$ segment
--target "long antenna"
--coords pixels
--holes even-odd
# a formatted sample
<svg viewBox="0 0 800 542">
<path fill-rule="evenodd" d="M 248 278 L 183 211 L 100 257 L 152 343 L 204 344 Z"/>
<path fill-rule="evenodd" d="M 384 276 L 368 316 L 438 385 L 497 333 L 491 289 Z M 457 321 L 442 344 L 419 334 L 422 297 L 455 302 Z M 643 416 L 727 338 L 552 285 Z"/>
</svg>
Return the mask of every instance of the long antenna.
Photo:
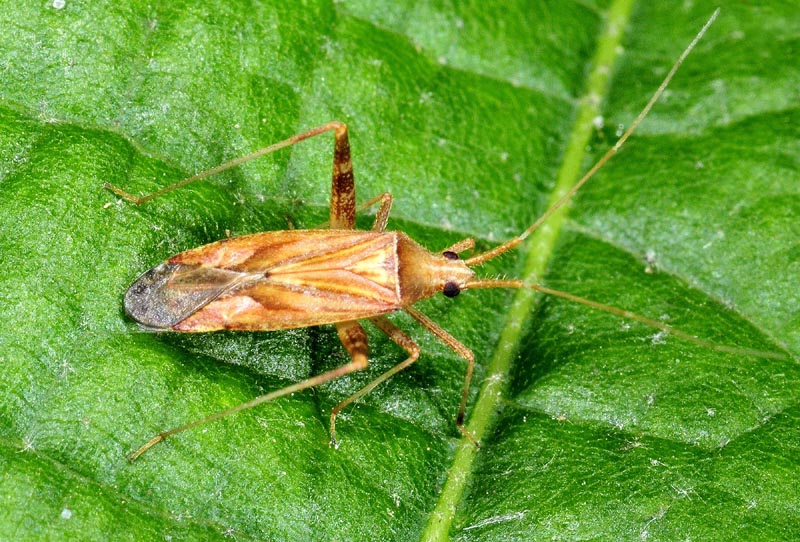
<svg viewBox="0 0 800 542">
<path fill-rule="evenodd" d="M 639 322 L 684 340 L 712 350 L 741 355 L 772 359 L 787 359 L 784 354 L 775 352 L 717 344 L 706 340 L 659 321 L 622 309 L 558 290 L 539 285 L 526 283 L 520 280 L 506 280 L 478 279 L 467 283 L 466 289 L 514 288 L 519 289 L 529 288 L 547 295 L 561 298 L 621 317 Z"/>
<path fill-rule="evenodd" d="M 516 247 L 554 213 L 570 200 L 579 189 L 591 179 L 598 170 L 616 154 L 649 113 L 655 104 L 660 98 L 681 65 L 717 17 L 720 11 L 719 7 L 712 15 L 699 32 L 686 48 L 676 61 L 660 85 L 646 105 L 628 128 L 611 148 L 554 204 L 548 209 L 529 227 L 520 235 L 486 252 L 467 258 L 464 262 L 469 266 L 478 265 L 494 258 Z"/>
</svg>

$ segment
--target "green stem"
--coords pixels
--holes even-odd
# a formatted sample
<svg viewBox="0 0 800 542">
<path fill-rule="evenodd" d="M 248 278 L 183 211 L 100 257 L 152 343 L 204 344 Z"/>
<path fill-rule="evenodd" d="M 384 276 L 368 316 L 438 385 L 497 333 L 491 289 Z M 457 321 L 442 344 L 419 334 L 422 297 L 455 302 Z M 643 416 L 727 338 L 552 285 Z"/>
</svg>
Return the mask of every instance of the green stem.
<svg viewBox="0 0 800 542">
<path fill-rule="evenodd" d="M 617 0 L 610 6 L 604 31 L 599 40 L 597 50 L 592 62 L 593 68 L 587 79 L 585 92 L 581 100 L 557 180 L 548 207 L 558 201 L 579 179 L 587 145 L 593 133 L 594 119 L 599 115 L 602 98 L 607 95 L 612 66 L 619 55 L 619 47 L 632 10 L 633 0 Z M 493 357 L 487 369 L 487 376 L 471 413 L 468 429 L 480 442 L 487 433 L 502 399 L 513 360 L 518 349 L 524 324 L 533 311 L 537 296 L 532 290 L 520 290 L 515 297 Z M 443 489 L 436 506 L 432 512 L 422 537 L 426 541 L 448 541 L 457 506 L 461 500 L 472 471 L 474 460 L 480 451 L 465 438 L 457 449 Z M 535 284 L 544 273 L 567 215 L 568 204 L 550 216 L 546 226 L 539 229 L 531 237 L 523 281 Z"/>
</svg>

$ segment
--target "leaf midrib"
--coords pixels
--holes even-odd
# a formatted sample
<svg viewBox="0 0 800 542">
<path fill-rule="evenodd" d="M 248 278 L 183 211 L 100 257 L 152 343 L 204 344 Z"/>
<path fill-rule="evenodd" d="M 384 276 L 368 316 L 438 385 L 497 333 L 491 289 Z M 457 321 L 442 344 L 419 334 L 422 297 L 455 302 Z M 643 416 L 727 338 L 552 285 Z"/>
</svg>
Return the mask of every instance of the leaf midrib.
<svg viewBox="0 0 800 542">
<path fill-rule="evenodd" d="M 556 182 L 549 199 L 548 207 L 558 201 L 579 179 L 586 148 L 592 134 L 593 121 L 600 113 L 600 106 L 608 94 L 612 67 L 618 58 L 624 29 L 629 22 L 634 0 L 615 0 L 608 10 L 603 31 L 599 37 L 595 54 L 591 61 L 592 70 L 587 74 L 584 93 L 580 100 Z M 533 311 L 540 296 L 531 290 L 519 290 L 515 296 L 502 329 L 500 338 L 488 366 L 485 379 L 469 418 L 468 429 L 479 441 L 487 434 L 504 393 L 514 357 L 519 348 L 525 323 Z M 471 476 L 473 464 L 479 451 L 468 439 L 462 439 L 456 451 L 439 499 L 428 520 L 422 539 L 428 541 L 448 540 L 454 516 Z M 533 234 L 528 244 L 523 276 L 525 282 L 538 282 L 547 267 L 567 216 L 568 206 L 564 206 L 550 217 L 544 226 Z"/>
</svg>

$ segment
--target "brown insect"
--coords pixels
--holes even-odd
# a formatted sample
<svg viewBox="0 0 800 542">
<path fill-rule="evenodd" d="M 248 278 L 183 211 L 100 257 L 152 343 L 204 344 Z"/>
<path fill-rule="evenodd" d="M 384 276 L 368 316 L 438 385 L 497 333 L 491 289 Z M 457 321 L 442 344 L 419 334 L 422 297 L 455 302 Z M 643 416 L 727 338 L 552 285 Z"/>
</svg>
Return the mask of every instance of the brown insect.
<svg viewBox="0 0 800 542">
<path fill-rule="evenodd" d="M 716 17 L 716 12 L 672 67 L 668 75 L 638 117 L 616 143 L 573 188 L 520 235 L 488 251 L 462 259 L 457 254 L 474 247 L 474 239 L 467 239 L 433 254 L 402 232 L 385 231 L 393 198 L 387 192 L 364 203 L 361 209 L 380 203 L 371 231 L 355 231 L 356 198 L 347 127 L 341 122 L 331 122 L 189 178 L 140 199 L 106 182 L 105 187 L 138 205 L 185 185 L 331 130 L 335 137 L 329 229 L 296 230 L 267 232 L 226 239 L 180 253 L 143 274 L 127 291 L 124 302 L 126 312 L 145 328 L 158 331 L 205 332 L 220 330 L 268 331 L 333 324 L 352 361 L 340 367 L 254 399 L 246 403 L 156 435 L 130 456 L 131 461 L 168 436 L 274 399 L 316 386 L 368 366 L 367 335 L 357 320 L 369 320 L 409 354 L 407 358 L 334 407 L 330 415 L 331 445 L 336 446 L 336 416 L 342 409 L 418 359 L 421 348 L 385 316 L 403 310 L 468 362 L 456 423 L 463 435 L 478 444 L 464 426 L 464 416 L 474 363 L 473 352 L 412 305 L 438 293 L 453 298 L 464 290 L 484 288 L 530 288 L 639 321 L 705 347 L 741 353 L 742 349 L 713 345 L 658 321 L 552 289 L 515 280 L 494 280 L 477 278 L 472 268 L 515 248 L 543 222 L 573 196 L 613 154 L 617 152 L 657 101 L 681 63 Z"/>
</svg>

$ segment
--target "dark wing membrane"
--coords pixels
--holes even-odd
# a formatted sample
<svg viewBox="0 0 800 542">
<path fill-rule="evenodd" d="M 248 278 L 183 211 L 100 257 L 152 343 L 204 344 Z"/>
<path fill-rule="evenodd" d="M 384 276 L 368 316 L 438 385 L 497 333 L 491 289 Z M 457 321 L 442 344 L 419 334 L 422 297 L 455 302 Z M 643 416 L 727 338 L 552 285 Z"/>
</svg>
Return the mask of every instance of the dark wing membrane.
<svg viewBox="0 0 800 542">
<path fill-rule="evenodd" d="M 166 262 L 144 273 L 127 291 L 124 301 L 126 313 L 143 326 L 155 330 L 171 329 L 192 314 L 230 290 L 237 287 L 247 280 L 247 275 L 238 272 L 204 266 L 179 264 Z"/>
</svg>

